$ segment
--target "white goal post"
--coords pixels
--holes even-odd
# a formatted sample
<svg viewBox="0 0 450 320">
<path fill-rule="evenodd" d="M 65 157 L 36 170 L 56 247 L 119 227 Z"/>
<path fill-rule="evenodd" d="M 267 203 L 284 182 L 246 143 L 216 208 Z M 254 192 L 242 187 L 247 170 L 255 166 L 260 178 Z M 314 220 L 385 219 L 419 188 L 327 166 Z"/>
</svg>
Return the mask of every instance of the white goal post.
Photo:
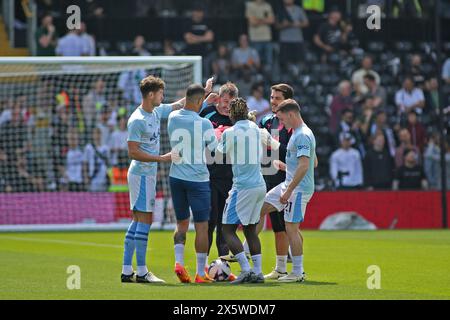
<svg viewBox="0 0 450 320">
<path fill-rule="evenodd" d="M 202 58 L 198 56 L 164 56 L 128 57 L 0 57 L 0 231 L 91 230 L 114 230 L 126 228 L 130 219 L 126 178 L 126 169 L 129 160 L 126 156 L 126 127 L 126 120 L 140 102 L 139 81 L 144 77 L 151 74 L 161 77 L 166 83 L 164 103 L 171 103 L 182 97 L 188 85 L 202 82 Z M 172 229 L 175 221 L 167 179 L 169 164 L 161 164 L 159 168 L 154 228 Z M 169 148 L 166 123 L 161 122 L 161 152 L 167 152 Z M 100 136 L 101 143 L 95 147 L 95 134 Z"/>
</svg>

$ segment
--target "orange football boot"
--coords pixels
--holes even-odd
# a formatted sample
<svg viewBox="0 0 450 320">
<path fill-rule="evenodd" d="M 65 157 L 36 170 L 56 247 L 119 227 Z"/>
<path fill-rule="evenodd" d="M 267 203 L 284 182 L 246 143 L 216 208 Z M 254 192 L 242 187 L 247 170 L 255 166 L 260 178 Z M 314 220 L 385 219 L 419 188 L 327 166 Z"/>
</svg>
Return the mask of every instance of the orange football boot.
<svg viewBox="0 0 450 320">
<path fill-rule="evenodd" d="M 209 277 L 208 274 L 204 273 L 206 274 L 203 276 L 199 276 L 201 275 L 196 274 L 195 279 L 195 283 L 211 283 L 215 281 Z"/>
<path fill-rule="evenodd" d="M 236 280 L 236 276 L 232 273 L 230 273 L 230 274 L 226 280 L 227 281 L 231 281 L 229 282 Z"/>
<path fill-rule="evenodd" d="M 174 271 L 179 279 L 181 283 L 191 283 L 192 281 L 185 267 L 178 263 L 176 263 L 175 266 Z"/>
</svg>

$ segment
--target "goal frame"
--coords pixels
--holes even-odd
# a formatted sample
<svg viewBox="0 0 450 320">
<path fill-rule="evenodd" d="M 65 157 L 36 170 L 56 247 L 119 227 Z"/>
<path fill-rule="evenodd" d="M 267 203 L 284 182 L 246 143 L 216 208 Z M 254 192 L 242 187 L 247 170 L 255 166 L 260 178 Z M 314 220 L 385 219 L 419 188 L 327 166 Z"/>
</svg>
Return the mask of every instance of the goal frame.
<svg viewBox="0 0 450 320">
<path fill-rule="evenodd" d="M 62 65 L 66 66 L 75 65 L 87 65 L 92 64 L 99 65 L 103 64 L 107 65 L 122 64 L 133 65 L 133 63 L 140 66 L 148 64 L 149 68 L 160 67 L 169 67 L 185 63 L 192 64 L 193 72 L 193 83 L 202 83 L 202 56 L 100 56 L 98 57 L 0 57 L 0 67 L 10 65 Z M 86 223 L 64 224 L 20 224 L 14 225 L 10 224 L 0 225 L 0 233 L 9 232 L 25 232 L 48 231 L 103 231 L 126 230 L 130 222 L 124 222 L 120 221 L 109 223 Z M 173 230 L 175 226 L 174 224 L 154 223 L 151 227 L 156 229 Z M 11 74 L 8 72 L 0 74 L 0 86 L 2 78 L 15 77 L 22 76 Z M 31 76 L 29 74 L 25 75 L 23 76 Z"/>
</svg>

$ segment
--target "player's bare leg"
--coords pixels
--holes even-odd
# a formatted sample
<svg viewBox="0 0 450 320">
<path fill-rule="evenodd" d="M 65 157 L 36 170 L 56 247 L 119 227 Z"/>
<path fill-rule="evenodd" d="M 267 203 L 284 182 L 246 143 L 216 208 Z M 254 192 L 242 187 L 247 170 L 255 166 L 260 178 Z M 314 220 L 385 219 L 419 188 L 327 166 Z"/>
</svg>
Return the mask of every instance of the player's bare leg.
<svg viewBox="0 0 450 320">
<path fill-rule="evenodd" d="M 283 232 L 276 232 L 274 233 L 275 237 L 275 243 L 276 253 L 279 257 L 280 256 L 288 255 L 289 247 L 289 239 L 285 231 L 281 231 Z"/>
<path fill-rule="evenodd" d="M 289 243 L 291 248 L 293 264 L 293 269 L 291 273 L 286 276 L 277 279 L 281 282 L 300 282 L 304 280 L 303 275 L 303 242 L 299 232 L 299 223 L 294 223 L 286 222 L 286 232 L 289 239 Z"/>
<path fill-rule="evenodd" d="M 262 230 L 264 226 L 265 218 L 270 212 L 277 211 L 277 209 L 275 208 L 270 204 L 266 202 L 265 202 L 261 210 L 260 219 L 259 223 L 257 225 L 256 229 L 256 233 L 259 235 Z"/>
<path fill-rule="evenodd" d="M 277 210 L 270 204 L 265 202 L 261 210 L 260 216 L 260 220 L 256 226 L 255 230 L 257 235 L 259 235 L 263 228 L 266 215 Z M 233 254 L 226 256 L 221 256 L 220 258 L 229 262 L 235 262 L 237 261 L 234 256 L 234 254 L 232 250 L 230 250 Z M 250 249 L 249 251 L 247 240 L 245 240 L 243 245 L 244 247 L 244 251 L 250 255 Z"/>
<path fill-rule="evenodd" d="M 265 275 L 265 279 L 269 279 L 276 280 L 281 277 L 287 275 L 287 271 L 286 270 L 288 257 L 289 247 L 289 239 L 286 232 L 282 231 L 283 232 L 278 232 L 274 233 L 275 237 L 276 257 L 276 264 L 274 268 L 270 273 Z"/>
<path fill-rule="evenodd" d="M 237 279 L 231 282 L 233 284 L 249 283 L 253 279 L 252 275 L 251 268 L 244 251 L 244 248 L 239 238 L 236 233 L 238 225 L 234 224 L 224 224 L 223 229 L 224 237 L 230 250 L 238 262 L 241 268 L 241 272 Z"/>
<path fill-rule="evenodd" d="M 264 283 L 264 276 L 262 273 L 262 266 L 261 245 L 260 240 L 256 232 L 256 225 L 249 225 L 243 227 L 244 234 L 248 244 L 252 259 L 253 263 L 253 270 L 254 276 L 252 280 L 253 283 Z"/>
<path fill-rule="evenodd" d="M 189 226 L 189 218 L 184 220 L 177 220 L 177 224 L 176 229 L 174 233 L 174 239 L 175 261 L 175 272 L 182 283 L 190 283 L 191 279 L 184 266 L 184 252 L 186 240 L 186 236 Z"/>
</svg>

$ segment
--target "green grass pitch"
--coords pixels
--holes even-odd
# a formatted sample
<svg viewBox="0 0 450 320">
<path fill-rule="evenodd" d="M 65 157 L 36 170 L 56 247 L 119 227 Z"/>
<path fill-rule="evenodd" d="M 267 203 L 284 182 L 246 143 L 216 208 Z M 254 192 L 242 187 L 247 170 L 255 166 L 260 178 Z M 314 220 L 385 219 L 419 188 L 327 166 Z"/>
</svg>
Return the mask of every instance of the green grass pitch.
<svg viewBox="0 0 450 320">
<path fill-rule="evenodd" d="M 305 268 L 309 279 L 304 283 L 283 284 L 268 280 L 265 284 L 232 286 L 227 283 L 214 283 L 209 285 L 179 284 L 173 270 L 173 245 L 171 232 L 151 232 L 147 261 L 151 271 L 168 282 L 164 285 L 122 284 L 120 278 L 124 232 L 46 233 L 0 233 L 0 299 L 216 299 L 224 300 L 229 299 L 450 299 L 450 231 L 413 231 L 335 232 L 305 231 Z M 273 232 L 264 232 L 261 236 L 263 252 L 263 272 L 268 273 L 275 263 Z M 81 290 L 68 290 L 66 284 L 69 275 L 66 268 L 72 264 L 81 268 Z M 372 265 L 378 265 L 381 271 L 381 289 L 369 290 L 367 286 L 367 268 Z M 194 234 L 189 232 L 186 254 L 186 263 L 192 275 L 195 271 L 195 257 L 193 247 Z M 239 273 L 239 265 L 232 264 L 233 273 Z M 214 248 L 211 257 L 216 257 L 216 252 Z"/>
</svg>

